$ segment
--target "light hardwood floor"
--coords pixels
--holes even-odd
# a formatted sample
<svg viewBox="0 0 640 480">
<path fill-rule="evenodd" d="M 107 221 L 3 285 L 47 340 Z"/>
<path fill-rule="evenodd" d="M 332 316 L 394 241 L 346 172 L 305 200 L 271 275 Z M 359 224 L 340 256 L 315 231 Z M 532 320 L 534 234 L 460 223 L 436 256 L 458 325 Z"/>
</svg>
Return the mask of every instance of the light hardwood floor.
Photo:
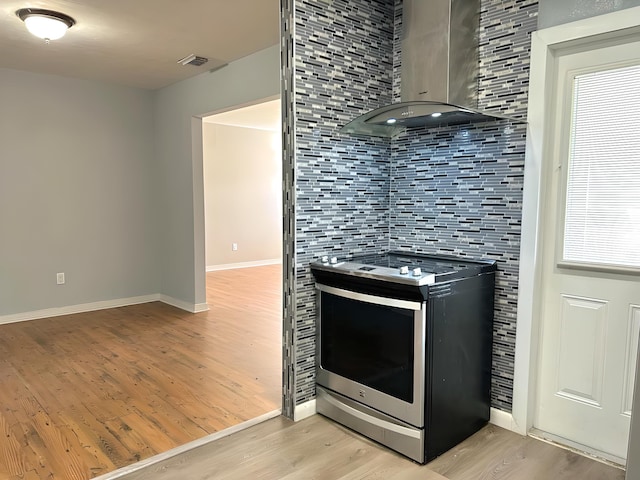
<svg viewBox="0 0 640 480">
<path fill-rule="evenodd" d="M 0 479 L 48 479 L 83 480 L 106 473 L 280 408 L 281 404 L 281 266 L 269 266 L 209 273 L 207 279 L 208 312 L 190 314 L 159 302 L 0 326 Z"/>
<path fill-rule="evenodd" d="M 404 480 L 416 479 L 429 480 L 624 480 L 623 471 L 529 437 L 523 437 L 495 426 L 489 425 L 453 449 L 423 467 L 319 415 L 314 416 L 296 423 L 281 417 L 275 418 L 250 428 L 133 472 L 122 472 L 109 480 L 163 480 L 186 479 L 191 480 L 292 479 L 354 480 L 359 479 Z"/>
</svg>

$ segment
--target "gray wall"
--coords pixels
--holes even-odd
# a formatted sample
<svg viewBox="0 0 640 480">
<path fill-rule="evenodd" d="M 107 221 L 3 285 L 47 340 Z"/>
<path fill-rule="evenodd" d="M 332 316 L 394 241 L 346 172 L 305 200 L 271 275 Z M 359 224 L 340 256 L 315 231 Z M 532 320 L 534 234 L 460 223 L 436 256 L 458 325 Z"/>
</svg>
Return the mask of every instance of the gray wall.
<svg viewBox="0 0 640 480">
<path fill-rule="evenodd" d="M 542 29 L 574 21 L 636 6 L 640 6 L 640 0 L 539 0 L 538 29 Z"/>
<path fill-rule="evenodd" d="M 206 303 L 205 286 L 204 204 L 202 162 L 200 158 L 202 138 L 201 129 L 192 140 L 192 120 L 194 116 L 199 116 L 278 95 L 280 89 L 279 46 L 275 46 L 229 64 L 227 67 L 212 73 L 205 73 L 155 92 L 155 156 L 160 193 L 160 254 L 159 258 L 162 281 L 161 292 L 173 298 L 190 303 L 201 304 Z"/>
<path fill-rule="evenodd" d="M 149 91 L 87 81 L 4 69 L 0 69 L 0 314 L 4 315 L 157 293 L 159 289 L 157 262 L 159 251 L 157 247 L 158 226 L 156 180 L 153 155 L 153 97 Z M 56 272 L 66 273 L 66 285 L 56 286 Z"/>
<path fill-rule="evenodd" d="M 0 69 L 0 317 L 88 303 L 123 299 L 160 293 L 187 305 L 205 304 L 204 218 L 203 214 L 202 137 L 199 121 L 192 125 L 194 116 L 279 95 L 279 49 L 278 45 L 239 60 L 214 73 L 206 73 L 155 92 L 90 81 Z M 66 273 L 66 285 L 56 286 L 56 272 Z"/>
</svg>

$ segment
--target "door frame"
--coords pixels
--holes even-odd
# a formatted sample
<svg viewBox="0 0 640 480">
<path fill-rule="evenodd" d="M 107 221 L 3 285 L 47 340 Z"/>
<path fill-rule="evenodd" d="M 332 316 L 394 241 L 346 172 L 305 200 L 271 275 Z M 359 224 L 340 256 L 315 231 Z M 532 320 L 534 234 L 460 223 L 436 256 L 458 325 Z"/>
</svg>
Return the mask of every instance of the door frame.
<svg viewBox="0 0 640 480">
<path fill-rule="evenodd" d="M 537 31 L 532 34 L 529 95 L 527 119 L 528 123 L 526 143 L 519 279 L 512 413 L 511 418 L 503 418 L 502 425 L 525 436 L 533 426 L 536 404 L 536 386 L 538 370 L 539 331 L 541 326 L 539 306 L 542 298 L 541 273 L 542 231 L 542 209 L 547 187 L 544 181 L 550 165 L 550 150 L 551 124 L 548 120 L 554 107 L 551 86 L 556 73 L 555 58 L 558 51 L 573 47 L 579 47 L 628 36 L 640 37 L 640 6 Z M 636 386 L 640 380 L 636 370 Z M 631 448 L 639 449 L 640 445 L 635 445 Z"/>
</svg>

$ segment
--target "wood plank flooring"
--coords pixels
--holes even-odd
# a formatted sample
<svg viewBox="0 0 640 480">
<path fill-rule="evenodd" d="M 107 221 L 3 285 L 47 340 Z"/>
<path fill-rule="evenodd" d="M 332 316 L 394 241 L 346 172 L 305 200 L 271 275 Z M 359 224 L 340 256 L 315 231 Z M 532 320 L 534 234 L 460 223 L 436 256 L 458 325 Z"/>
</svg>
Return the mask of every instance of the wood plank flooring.
<svg viewBox="0 0 640 480">
<path fill-rule="evenodd" d="M 296 423 L 281 417 L 275 418 L 250 428 L 133 472 L 119 472 L 109 480 L 163 480 L 186 479 L 192 480 L 289 479 L 355 480 L 360 479 L 403 480 L 419 479 L 428 480 L 624 480 L 624 471 L 529 437 L 523 437 L 495 426 L 489 425 L 450 451 L 423 467 L 319 415 L 314 416 Z"/>
<path fill-rule="evenodd" d="M 208 313 L 190 314 L 159 302 L 0 326 L 0 479 L 55 479 L 84 480 L 106 473 L 280 408 L 281 404 L 281 266 L 268 266 L 208 273 L 207 280 Z"/>
</svg>

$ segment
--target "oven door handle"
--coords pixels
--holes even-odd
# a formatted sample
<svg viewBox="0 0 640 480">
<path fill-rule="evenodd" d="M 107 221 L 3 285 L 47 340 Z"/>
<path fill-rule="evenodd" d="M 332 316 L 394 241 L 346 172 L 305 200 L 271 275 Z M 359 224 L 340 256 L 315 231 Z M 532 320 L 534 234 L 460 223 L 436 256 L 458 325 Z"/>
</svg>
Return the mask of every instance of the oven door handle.
<svg viewBox="0 0 640 480">
<path fill-rule="evenodd" d="M 419 302 L 377 296 L 350 291 L 317 283 L 316 287 L 319 291 L 350 299 L 364 302 L 372 304 L 380 305 L 418 311 L 422 310 L 423 303 Z"/>
<path fill-rule="evenodd" d="M 340 401 L 325 393 L 323 396 L 323 400 L 330 404 L 335 408 L 344 412 L 362 421 L 373 425 L 382 429 L 388 430 L 406 437 L 421 439 L 421 430 L 414 427 L 404 426 L 398 423 L 393 423 L 387 420 L 382 419 L 361 411 L 347 404 Z"/>
</svg>

